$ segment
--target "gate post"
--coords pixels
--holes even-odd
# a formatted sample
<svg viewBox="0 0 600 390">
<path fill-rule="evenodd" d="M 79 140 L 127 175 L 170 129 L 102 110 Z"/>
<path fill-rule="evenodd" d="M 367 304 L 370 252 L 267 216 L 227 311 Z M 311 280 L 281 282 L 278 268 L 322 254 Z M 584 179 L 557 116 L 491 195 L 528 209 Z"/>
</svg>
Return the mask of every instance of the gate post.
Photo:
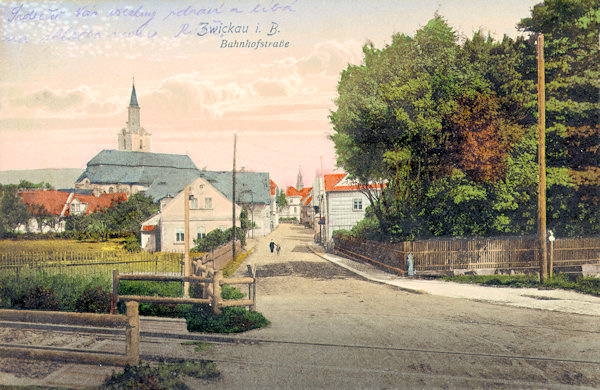
<svg viewBox="0 0 600 390">
<path fill-rule="evenodd" d="M 128 301 L 126 304 L 126 315 L 128 321 L 126 331 L 126 356 L 130 365 L 139 365 L 139 321 L 138 302 L 134 301 Z"/>
<path fill-rule="evenodd" d="M 220 306 L 221 300 L 221 287 L 220 282 L 222 278 L 222 271 L 218 271 L 214 274 L 213 279 L 213 287 L 212 291 L 213 295 L 213 308 L 214 314 L 218 315 L 221 314 L 221 310 Z"/>
<path fill-rule="evenodd" d="M 110 313 L 113 314 L 117 314 L 118 295 L 119 291 L 119 272 L 117 269 L 113 269 L 113 278 L 112 291 L 111 308 Z"/>
</svg>

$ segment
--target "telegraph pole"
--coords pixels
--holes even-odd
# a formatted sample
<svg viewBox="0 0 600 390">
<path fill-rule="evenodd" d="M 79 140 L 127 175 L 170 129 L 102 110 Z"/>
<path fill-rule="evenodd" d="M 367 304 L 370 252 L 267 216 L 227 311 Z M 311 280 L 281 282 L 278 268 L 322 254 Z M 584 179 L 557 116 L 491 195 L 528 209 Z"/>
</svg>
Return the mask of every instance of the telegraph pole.
<svg viewBox="0 0 600 390">
<path fill-rule="evenodd" d="M 184 191 L 184 252 L 184 276 L 187 277 L 191 276 L 191 266 L 189 254 L 190 246 L 190 218 L 189 195 L 189 187 L 190 186 L 186 185 Z M 184 282 L 184 297 L 189 297 L 189 282 Z"/>
<path fill-rule="evenodd" d="M 537 231 L 539 250 L 540 282 L 544 282 L 548 277 L 546 234 L 546 180 L 545 157 L 545 84 L 544 47 L 544 37 L 541 33 L 537 39 L 538 81 L 538 202 L 537 225 Z"/>
<path fill-rule="evenodd" d="M 232 233 L 232 259 L 235 259 L 236 253 L 235 243 L 236 235 L 236 207 L 235 209 L 236 203 L 236 152 L 237 134 L 234 134 L 233 160 L 232 185 L 232 220 L 233 224 Z"/>
</svg>

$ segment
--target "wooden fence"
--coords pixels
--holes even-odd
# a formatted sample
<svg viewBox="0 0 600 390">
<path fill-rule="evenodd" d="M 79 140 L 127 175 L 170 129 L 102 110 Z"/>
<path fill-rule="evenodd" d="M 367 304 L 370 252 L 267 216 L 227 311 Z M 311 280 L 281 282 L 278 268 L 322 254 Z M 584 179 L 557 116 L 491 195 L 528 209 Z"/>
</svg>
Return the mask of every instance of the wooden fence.
<svg viewBox="0 0 600 390">
<path fill-rule="evenodd" d="M 88 275 L 103 273 L 108 274 L 115 265 L 123 272 L 152 272 L 156 273 L 163 272 L 183 272 L 183 253 L 152 253 L 148 252 L 108 251 L 98 250 L 96 251 L 77 252 L 71 251 L 24 251 L 0 253 L 0 273 L 7 272 L 22 274 L 41 271 L 49 273 Z"/>
<path fill-rule="evenodd" d="M 538 245 L 535 237 L 511 237 L 476 239 L 439 239 L 397 243 L 383 243 L 352 238 L 335 237 L 335 249 L 338 253 L 377 264 L 398 273 L 405 273 L 407 269 L 406 261 L 409 254 L 413 254 L 414 270 L 418 272 L 465 270 L 480 270 L 484 269 L 534 271 L 540 267 L 537 259 Z M 585 237 L 583 238 L 557 238 L 553 245 L 549 245 L 549 254 L 553 261 L 553 267 L 559 271 L 586 264 L 600 264 L 600 237 Z"/>
<path fill-rule="evenodd" d="M 0 344 L 0 356 L 8 357 L 31 358 L 69 362 L 112 365 L 139 365 L 139 319 L 137 302 L 126 302 L 126 315 L 119 315 L 63 312 L 43 311 L 14 310 L 4 309 L 0 310 L 0 320 L 5 321 L 50 324 L 59 325 L 73 325 L 110 328 L 116 328 L 125 327 L 125 354 L 104 353 L 68 350 L 57 348 L 4 344 Z"/>
<path fill-rule="evenodd" d="M 116 306 L 119 301 L 134 301 L 148 303 L 193 304 L 211 304 L 215 314 L 220 314 L 223 307 L 238 306 L 249 306 L 252 310 L 256 310 L 256 273 L 255 268 L 249 267 L 251 277 L 245 278 L 224 278 L 222 270 L 215 269 L 215 259 L 222 255 L 221 251 L 215 251 L 206 255 L 192 260 L 192 276 L 170 275 L 133 274 L 121 275 L 118 270 L 113 270 L 112 306 L 111 313 L 116 312 Z M 182 297 L 166 297 L 119 295 L 119 285 L 121 280 L 143 281 L 180 281 L 193 284 L 202 285 L 202 297 L 198 298 Z M 248 299 L 232 299 L 222 300 L 221 295 L 221 289 L 224 284 L 230 285 L 241 284 L 248 284 Z M 228 248 L 231 249 L 231 243 Z"/>
</svg>

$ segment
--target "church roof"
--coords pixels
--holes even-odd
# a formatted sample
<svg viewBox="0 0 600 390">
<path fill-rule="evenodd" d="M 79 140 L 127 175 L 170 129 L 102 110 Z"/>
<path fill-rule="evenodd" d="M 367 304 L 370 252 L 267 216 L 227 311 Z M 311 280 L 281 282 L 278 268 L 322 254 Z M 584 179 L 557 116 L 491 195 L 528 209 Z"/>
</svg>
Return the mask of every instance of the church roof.
<svg viewBox="0 0 600 390">
<path fill-rule="evenodd" d="M 173 175 L 177 176 L 184 171 L 197 176 L 198 170 L 188 155 L 163 154 L 157 153 L 110 150 L 103 150 L 88 162 L 86 170 L 77 180 L 78 183 L 87 178 L 91 183 L 102 184 L 122 183 L 127 184 L 140 184 L 148 187 L 157 179 L 166 179 Z M 189 178 L 190 174 L 184 177 Z"/>
<path fill-rule="evenodd" d="M 137 100 L 136 92 L 135 89 L 135 85 L 133 85 L 132 88 L 132 90 L 130 102 L 130 106 L 135 107 L 139 107 Z"/>
</svg>

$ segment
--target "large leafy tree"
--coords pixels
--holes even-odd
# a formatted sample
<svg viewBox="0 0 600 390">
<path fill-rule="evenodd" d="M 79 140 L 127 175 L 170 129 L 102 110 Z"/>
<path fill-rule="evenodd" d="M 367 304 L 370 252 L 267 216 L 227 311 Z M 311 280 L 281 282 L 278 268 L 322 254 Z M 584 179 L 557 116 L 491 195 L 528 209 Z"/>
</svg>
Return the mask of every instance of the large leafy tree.
<svg viewBox="0 0 600 390">
<path fill-rule="evenodd" d="M 534 7 L 530 17 L 522 19 L 519 25 L 524 31 L 531 33 L 530 42 L 531 47 L 537 34 L 544 34 L 545 45 L 546 85 L 547 162 L 550 169 L 568 178 L 548 189 L 548 225 L 561 234 L 585 234 L 600 232 L 600 56 L 598 48 L 598 34 L 600 23 L 600 3 L 596 0 L 547 0 Z"/>
<path fill-rule="evenodd" d="M 530 233 L 534 231 L 537 180 L 536 141 L 537 106 L 535 34 L 496 42 L 480 33 L 459 43 L 455 32 L 438 15 L 413 36 L 395 35 L 391 44 L 380 50 L 366 44 L 362 64 L 349 66 L 342 74 L 338 89 L 337 109 L 331 113 L 338 164 L 363 186 L 374 181 L 386 181 L 389 185 L 378 197 L 372 197 L 367 218 L 376 218 L 380 238 L 393 240 L 430 234 L 439 235 Z M 561 235 L 600 232 L 600 177 L 598 141 L 599 120 L 597 31 L 600 18 L 597 0 L 551 0 L 535 7 L 530 18 L 523 19 L 519 25 L 525 32 L 546 34 L 548 157 L 549 224 Z M 357 229 L 363 232 L 374 223 L 364 222 Z"/>
<path fill-rule="evenodd" d="M 0 235 L 3 235 L 8 232 L 14 232 L 19 226 L 24 225 L 26 226 L 31 216 L 22 200 L 17 194 L 18 186 L 14 185 L 0 185 Z"/>
</svg>

